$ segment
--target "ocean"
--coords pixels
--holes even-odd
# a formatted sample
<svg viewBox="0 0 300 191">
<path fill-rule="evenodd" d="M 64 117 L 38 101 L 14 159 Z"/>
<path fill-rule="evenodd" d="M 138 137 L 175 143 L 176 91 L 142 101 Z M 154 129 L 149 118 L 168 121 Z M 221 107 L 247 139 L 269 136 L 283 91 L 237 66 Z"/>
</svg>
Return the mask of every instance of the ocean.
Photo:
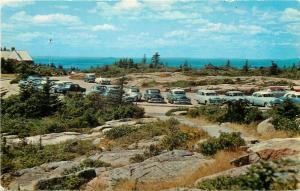
<svg viewBox="0 0 300 191">
<path fill-rule="evenodd" d="M 40 64 L 48 64 L 49 60 L 56 65 L 56 66 L 61 65 L 67 69 L 73 67 L 79 68 L 80 70 L 88 69 L 91 67 L 96 67 L 98 66 L 111 65 L 121 58 L 109 57 L 52 57 L 49 59 L 49 57 L 33 57 L 35 63 Z M 212 59 L 206 58 L 208 59 L 200 58 L 161 58 L 161 62 L 169 66 L 174 67 L 178 67 L 186 61 L 194 68 L 201 68 L 205 65 L 210 63 L 216 66 L 221 66 L 227 63 L 228 59 Z M 266 67 L 271 65 L 272 59 L 248 59 L 248 64 L 252 67 Z M 274 62 L 278 64 L 279 67 L 287 67 L 291 66 L 300 62 L 300 58 L 295 58 L 293 59 L 273 59 Z M 245 64 L 246 59 L 230 59 L 230 64 L 235 67 L 240 68 Z M 133 58 L 134 62 L 140 63 L 142 58 Z M 151 58 L 148 58 L 146 63 L 150 63 Z"/>
</svg>

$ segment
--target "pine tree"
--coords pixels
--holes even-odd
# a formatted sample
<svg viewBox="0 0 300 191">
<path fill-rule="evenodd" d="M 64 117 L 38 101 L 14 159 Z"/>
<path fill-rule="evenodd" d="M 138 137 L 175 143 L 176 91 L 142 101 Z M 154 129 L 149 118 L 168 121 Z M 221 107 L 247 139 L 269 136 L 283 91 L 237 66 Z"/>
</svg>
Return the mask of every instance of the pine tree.
<svg viewBox="0 0 300 191">
<path fill-rule="evenodd" d="M 160 60 L 160 56 L 158 52 L 156 52 L 152 57 L 152 63 L 154 68 L 157 68 L 159 66 Z"/>
<path fill-rule="evenodd" d="M 248 60 L 246 60 L 242 70 L 244 73 L 247 73 L 249 70 Z"/>
<path fill-rule="evenodd" d="M 146 54 L 145 53 L 142 59 L 141 64 L 146 64 L 147 62 Z"/>
</svg>

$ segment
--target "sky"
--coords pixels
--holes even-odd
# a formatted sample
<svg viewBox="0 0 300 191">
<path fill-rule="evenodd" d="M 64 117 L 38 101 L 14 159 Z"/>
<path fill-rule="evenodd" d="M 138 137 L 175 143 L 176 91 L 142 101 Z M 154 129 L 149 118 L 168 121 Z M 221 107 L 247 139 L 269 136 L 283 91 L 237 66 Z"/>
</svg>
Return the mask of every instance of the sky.
<svg viewBox="0 0 300 191">
<path fill-rule="evenodd" d="M 21 50 L 26 50 L 33 56 L 66 56 L 89 57 L 141 57 L 145 54 L 149 56 L 158 51 L 162 57 L 209 58 L 236 58 L 257 59 L 270 58 L 283 59 L 300 57 L 300 0 L 261 0 L 257 1 L 251 0 L 247 1 L 227 0 L 149 0 L 89 1 L 85 0 L 61 1 L 1 0 L 1 46 L 12 47 Z"/>
</svg>

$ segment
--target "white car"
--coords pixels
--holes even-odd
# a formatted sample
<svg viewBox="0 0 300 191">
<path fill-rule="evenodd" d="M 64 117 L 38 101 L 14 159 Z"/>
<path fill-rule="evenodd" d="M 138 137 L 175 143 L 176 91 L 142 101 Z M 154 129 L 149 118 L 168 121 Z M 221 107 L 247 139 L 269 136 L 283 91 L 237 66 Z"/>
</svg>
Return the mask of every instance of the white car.
<svg viewBox="0 0 300 191">
<path fill-rule="evenodd" d="M 140 92 L 140 90 L 136 87 L 129 87 L 125 92 L 128 96 L 133 98 L 135 102 L 136 101 L 141 101 L 142 95 Z"/>
<path fill-rule="evenodd" d="M 274 106 L 279 105 L 281 104 L 281 100 L 277 98 L 276 97 L 272 92 L 266 91 L 260 91 L 258 92 L 254 92 L 248 99 L 250 103 L 251 104 L 257 106 L 271 107 Z"/>
<path fill-rule="evenodd" d="M 216 91 L 212 90 L 198 90 L 196 96 L 195 101 L 196 99 L 197 103 L 202 104 L 221 104 L 223 103 L 223 99 L 222 99 L 217 95 Z"/>
<path fill-rule="evenodd" d="M 229 91 L 227 92 L 226 92 L 224 97 L 224 101 L 237 101 L 239 100 L 248 101 L 246 96 L 245 96 L 243 92 L 239 91 Z"/>
<path fill-rule="evenodd" d="M 95 81 L 96 83 L 104 85 L 110 85 L 111 84 L 111 80 L 109 78 L 105 78 L 99 77 L 100 78 L 96 78 Z"/>
</svg>

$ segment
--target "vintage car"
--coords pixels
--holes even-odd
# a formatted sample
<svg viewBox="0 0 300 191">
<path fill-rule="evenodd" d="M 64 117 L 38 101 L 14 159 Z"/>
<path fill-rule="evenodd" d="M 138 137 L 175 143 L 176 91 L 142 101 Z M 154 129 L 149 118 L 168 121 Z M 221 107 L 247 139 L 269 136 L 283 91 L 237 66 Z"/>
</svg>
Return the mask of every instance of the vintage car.
<svg viewBox="0 0 300 191">
<path fill-rule="evenodd" d="M 104 85 L 110 85 L 111 84 L 111 80 L 108 78 L 98 77 L 100 78 L 96 78 L 95 81 L 96 83 Z"/>
<path fill-rule="evenodd" d="M 60 93 L 65 94 L 70 92 L 83 93 L 87 90 L 86 89 L 81 87 L 77 84 L 73 84 L 74 83 L 70 84 L 66 84 L 62 89 L 62 92 Z"/>
<path fill-rule="evenodd" d="M 73 84 L 73 82 L 67 81 L 57 81 L 59 82 L 55 82 L 53 86 L 52 86 L 50 91 L 53 93 L 63 93 L 67 85 Z"/>
<path fill-rule="evenodd" d="M 122 101 L 126 103 L 131 103 L 135 101 L 134 98 L 125 93 L 124 94 L 120 88 L 112 87 L 108 87 L 110 88 L 106 88 L 102 95 L 105 97 L 106 97 L 110 99 L 117 99 L 121 97 L 122 95 Z"/>
<path fill-rule="evenodd" d="M 260 92 L 255 92 L 251 95 L 253 96 L 248 97 L 250 104 L 257 106 L 271 107 L 276 106 L 281 104 L 281 100 L 275 97 L 276 96 L 272 93 L 267 91 L 258 91 Z"/>
<path fill-rule="evenodd" d="M 105 85 L 98 85 L 98 84 L 93 86 L 88 90 L 87 90 L 85 94 L 88 95 L 96 93 L 97 94 L 103 94 L 107 88 Z"/>
<path fill-rule="evenodd" d="M 294 92 L 289 92 L 285 94 L 285 95 L 280 98 L 281 100 L 285 100 L 287 99 L 294 103 L 299 104 L 300 104 L 300 92 L 298 92 L 292 91 Z"/>
<path fill-rule="evenodd" d="M 161 94 L 159 89 L 147 89 L 144 94 L 144 98 L 145 100 L 146 101 L 150 103 L 163 103 L 165 102 L 163 96 Z"/>
<path fill-rule="evenodd" d="M 191 104 L 191 100 L 186 96 L 186 92 L 184 90 L 180 89 L 172 89 L 174 90 L 170 90 L 167 95 L 167 99 L 169 103 L 176 104 Z"/>
<path fill-rule="evenodd" d="M 96 78 L 95 74 L 93 73 L 87 73 L 89 74 L 85 74 L 84 79 L 84 81 L 90 83 L 94 83 Z"/>
<path fill-rule="evenodd" d="M 140 90 L 136 87 L 131 87 L 127 88 L 125 92 L 128 96 L 133 98 L 135 102 L 136 101 L 141 101 L 142 95 L 140 92 Z"/>
<path fill-rule="evenodd" d="M 224 101 L 239 101 L 239 100 L 243 101 L 248 102 L 248 100 L 246 96 L 244 96 L 244 93 L 240 91 L 229 91 L 225 93 L 224 98 L 223 96 Z"/>
<path fill-rule="evenodd" d="M 202 104 L 221 104 L 223 103 L 223 99 L 218 96 L 216 92 L 217 91 L 211 90 L 198 90 L 196 96 L 195 101 L 196 99 L 197 103 Z"/>
<path fill-rule="evenodd" d="M 278 86 L 271 86 L 271 88 L 270 86 L 268 90 L 267 88 L 267 91 L 273 93 L 275 97 L 279 98 L 280 97 L 284 96 L 287 92 L 284 87 Z"/>
<path fill-rule="evenodd" d="M 27 78 L 19 81 L 19 85 L 26 85 L 30 84 L 34 86 L 38 86 L 42 84 L 42 82 L 44 79 L 42 77 L 38 76 L 28 76 Z"/>
</svg>

